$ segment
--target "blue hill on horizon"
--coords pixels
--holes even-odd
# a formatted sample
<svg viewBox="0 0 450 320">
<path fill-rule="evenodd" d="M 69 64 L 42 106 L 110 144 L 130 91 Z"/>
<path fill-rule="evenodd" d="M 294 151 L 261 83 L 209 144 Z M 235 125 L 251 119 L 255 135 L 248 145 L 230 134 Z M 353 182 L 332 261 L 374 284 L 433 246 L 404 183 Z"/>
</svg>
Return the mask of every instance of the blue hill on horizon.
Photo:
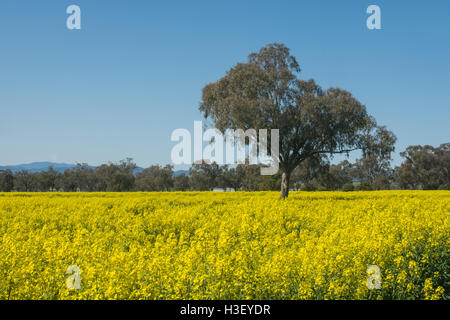
<svg viewBox="0 0 450 320">
<path fill-rule="evenodd" d="M 47 162 L 33 162 L 33 163 L 14 165 L 4 166 L 0 166 L 0 170 L 10 170 L 14 173 L 23 170 L 25 170 L 31 173 L 41 172 L 42 171 L 47 171 L 52 166 L 55 171 L 62 172 L 60 173 L 77 166 L 74 164 L 59 163 Z"/>
<path fill-rule="evenodd" d="M 76 164 L 59 163 L 49 162 L 31 162 L 33 163 L 14 165 L 0 166 L 0 170 L 11 170 L 11 172 L 15 173 L 23 170 L 27 171 L 31 173 L 35 173 L 39 172 L 46 171 L 51 167 L 56 171 L 62 173 L 67 170 L 71 169 L 77 166 Z M 173 176 L 177 176 L 181 174 L 185 174 L 188 175 L 188 170 L 178 170 L 174 172 Z M 138 166 L 134 171 L 135 175 L 145 169 Z M 91 168 L 95 168 L 95 166 L 88 166 Z"/>
</svg>

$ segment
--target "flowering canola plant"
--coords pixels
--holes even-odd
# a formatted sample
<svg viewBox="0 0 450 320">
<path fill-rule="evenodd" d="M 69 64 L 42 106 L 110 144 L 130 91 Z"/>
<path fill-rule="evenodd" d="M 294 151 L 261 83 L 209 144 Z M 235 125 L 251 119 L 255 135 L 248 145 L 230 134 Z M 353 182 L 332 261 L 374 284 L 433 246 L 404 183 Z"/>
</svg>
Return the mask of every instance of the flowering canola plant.
<svg viewBox="0 0 450 320">
<path fill-rule="evenodd" d="M 450 191 L 379 191 L 375 192 L 292 192 L 287 200 L 278 200 L 279 192 L 204 192 L 158 193 L 0 193 L 0 299 L 448 299 L 450 295 Z M 379 289 L 369 289 L 367 269 L 373 264 L 380 269 Z M 67 286 L 69 266 L 79 271 L 80 288 Z"/>
</svg>

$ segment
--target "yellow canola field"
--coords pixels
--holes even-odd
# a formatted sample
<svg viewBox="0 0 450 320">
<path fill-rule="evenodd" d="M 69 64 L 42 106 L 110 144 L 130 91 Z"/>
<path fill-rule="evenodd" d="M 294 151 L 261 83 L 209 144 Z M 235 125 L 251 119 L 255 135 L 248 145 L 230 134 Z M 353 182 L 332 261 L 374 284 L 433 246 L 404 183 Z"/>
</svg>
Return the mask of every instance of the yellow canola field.
<svg viewBox="0 0 450 320">
<path fill-rule="evenodd" d="M 450 297 L 450 191 L 383 191 L 379 192 L 292 192 L 287 200 L 279 201 L 279 192 L 198 192 L 176 193 L 74 193 L 0 194 L 0 299 L 445 299 Z M 367 268 L 375 264 L 380 270 L 380 289 L 369 289 Z M 74 275 L 65 273 L 71 265 L 79 268 L 80 289 L 70 288 Z"/>
</svg>

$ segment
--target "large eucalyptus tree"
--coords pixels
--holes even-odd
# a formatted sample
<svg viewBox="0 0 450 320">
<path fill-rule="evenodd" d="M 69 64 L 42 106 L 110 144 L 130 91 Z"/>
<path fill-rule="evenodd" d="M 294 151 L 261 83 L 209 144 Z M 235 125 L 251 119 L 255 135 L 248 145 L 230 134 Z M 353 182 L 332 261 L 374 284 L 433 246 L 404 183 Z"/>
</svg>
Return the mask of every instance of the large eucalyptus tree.
<svg viewBox="0 0 450 320">
<path fill-rule="evenodd" d="M 358 149 L 367 150 L 365 143 L 371 140 L 367 138 L 375 126 L 375 120 L 367 114 L 365 107 L 347 91 L 337 88 L 323 89 L 312 80 L 305 81 L 298 78 L 300 67 L 295 57 L 291 56 L 289 48 L 281 44 L 274 43 L 263 47 L 259 52 L 250 54 L 246 63 L 239 63 L 228 71 L 224 77 L 213 83 L 206 85 L 202 91 L 202 100 L 199 108 L 206 119 L 210 119 L 218 129 L 223 132 L 227 129 L 269 129 L 279 129 L 279 167 L 282 173 L 281 198 L 287 198 L 289 191 L 289 181 L 292 171 L 304 160 L 314 157 L 326 157 L 332 154 L 349 152 Z"/>
</svg>

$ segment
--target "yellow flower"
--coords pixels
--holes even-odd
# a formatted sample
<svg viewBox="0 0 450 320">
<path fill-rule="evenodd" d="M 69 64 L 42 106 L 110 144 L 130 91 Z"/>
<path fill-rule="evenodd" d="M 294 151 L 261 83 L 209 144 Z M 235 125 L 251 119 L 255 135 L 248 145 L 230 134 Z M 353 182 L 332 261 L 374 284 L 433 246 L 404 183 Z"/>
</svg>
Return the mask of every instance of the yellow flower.
<svg viewBox="0 0 450 320">
<path fill-rule="evenodd" d="M 0 299 L 384 299 L 440 299 L 449 294 L 440 284 L 450 280 L 437 266 L 445 265 L 450 244 L 450 191 L 381 191 L 377 192 L 292 192 L 286 201 L 279 201 L 277 192 L 95 193 L 0 193 Z M 68 267 L 73 265 L 79 268 L 81 289 L 69 289 L 66 284 Z M 367 282 L 372 275 L 381 282 L 381 289 L 368 289 Z M 369 265 L 377 265 L 381 274 L 366 274 Z"/>
</svg>

